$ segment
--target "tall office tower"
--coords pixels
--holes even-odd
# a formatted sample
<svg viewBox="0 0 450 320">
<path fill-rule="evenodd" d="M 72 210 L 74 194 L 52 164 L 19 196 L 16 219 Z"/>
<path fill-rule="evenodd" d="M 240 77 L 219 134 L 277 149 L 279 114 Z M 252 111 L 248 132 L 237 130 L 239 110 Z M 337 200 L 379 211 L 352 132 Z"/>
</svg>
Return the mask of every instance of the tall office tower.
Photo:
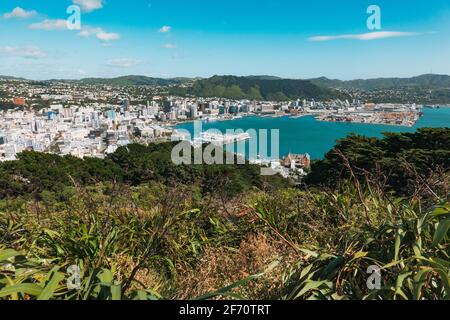
<svg viewBox="0 0 450 320">
<path fill-rule="evenodd" d="M 198 108 L 196 104 L 190 106 L 190 113 L 191 119 L 197 119 L 198 117 Z"/>
<path fill-rule="evenodd" d="M 122 102 L 122 107 L 124 112 L 127 111 L 129 111 L 130 107 L 130 101 L 128 99 L 124 99 Z"/>
</svg>

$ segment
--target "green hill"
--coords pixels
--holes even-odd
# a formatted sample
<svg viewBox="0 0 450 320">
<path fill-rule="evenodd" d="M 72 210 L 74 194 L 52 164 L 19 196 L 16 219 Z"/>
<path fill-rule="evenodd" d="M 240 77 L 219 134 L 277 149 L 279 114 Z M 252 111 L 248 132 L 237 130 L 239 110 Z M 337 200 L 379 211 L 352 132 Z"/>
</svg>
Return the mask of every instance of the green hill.
<svg viewBox="0 0 450 320">
<path fill-rule="evenodd" d="M 213 76 L 212 78 L 196 81 L 192 87 L 188 88 L 176 88 L 172 89 L 171 93 L 180 95 L 187 94 L 204 97 L 219 97 L 233 99 L 269 100 L 282 101 L 293 99 L 322 99 L 347 98 L 340 93 L 330 89 L 317 86 L 309 81 L 303 80 L 281 79 L 273 77 L 263 76 L 240 77 L 234 76 Z"/>
<path fill-rule="evenodd" d="M 0 80 L 22 80 L 20 81 L 26 80 L 26 79 L 18 77 L 10 76 L 8 76 L 0 75 Z"/>
<path fill-rule="evenodd" d="M 144 76 L 132 75 L 113 78 L 87 78 L 79 80 L 80 83 L 87 85 L 99 85 L 122 86 L 137 86 L 141 85 L 154 86 L 162 86 L 175 84 L 182 83 L 188 81 L 188 79 L 184 78 L 171 79 L 155 78 L 148 77 Z"/>
<path fill-rule="evenodd" d="M 450 76 L 446 75 L 428 74 L 422 75 L 410 78 L 380 78 L 364 80 L 364 79 L 345 81 L 334 79 L 329 79 L 325 77 L 317 78 L 308 80 L 316 85 L 328 88 L 349 88 L 366 90 L 411 87 L 413 87 L 443 89 L 450 89 Z"/>
</svg>

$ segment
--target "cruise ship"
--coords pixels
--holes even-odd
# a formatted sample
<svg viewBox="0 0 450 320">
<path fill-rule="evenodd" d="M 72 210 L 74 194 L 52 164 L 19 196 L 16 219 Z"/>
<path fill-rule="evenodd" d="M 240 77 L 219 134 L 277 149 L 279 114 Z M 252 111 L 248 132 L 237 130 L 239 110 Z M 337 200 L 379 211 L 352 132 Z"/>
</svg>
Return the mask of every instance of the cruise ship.
<svg viewBox="0 0 450 320">
<path fill-rule="evenodd" d="M 231 134 L 218 134 L 205 132 L 201 133 L 200 137 L 194 138 L 192 144 L 195 146 L 200 146 L 204 144 L 211 144 L 219 146 L 222 145 L 226 145 L 234 143 L 248 140 L 252 137 L 247 133 Z"/>
</svg>

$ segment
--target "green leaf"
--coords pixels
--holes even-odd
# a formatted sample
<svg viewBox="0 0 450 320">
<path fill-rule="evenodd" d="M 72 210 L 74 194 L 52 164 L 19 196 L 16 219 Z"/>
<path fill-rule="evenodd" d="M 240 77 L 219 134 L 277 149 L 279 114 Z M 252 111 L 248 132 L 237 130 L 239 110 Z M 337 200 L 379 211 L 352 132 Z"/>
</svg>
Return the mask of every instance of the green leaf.
<svg viewBox="0 0 450 320">
<path fill-rule="evenodd" d="M 450 206 L 445 207 L 445 206 L 443 207 L 437 207 L 432 213 L 433 216 L 437 216 L 446 215 L 450 213 Z"/>
<path fill-rule="evenodd" d="M 231 285 L 218 290 L 218 291 L 206 294 L 195 299 L 196 300 L 207 300 L 220 296 L 229 296 L 235 298 L 239 300 L 246 300 L 242 297 L 232 293 L 231 291 L 236 288 L 240 286 L 242 286 L 248 283 L 249 281 L 257 279 L 263 276 L 265 274 L 261 273 L 263 274 L 259 274 L 248 277 L 237 282 Z"/>
<path fill-rule="evenodd" d="M 421 270 L 414 276 L 414 292 L 413 292 L 415 301 L 416 300 L 420 300 L 422 296 L 422 289 L 425 284 L 428 274 L 433 270 L 430 268 L 427 269 Z"/>
<path fill-rule="evenodd" d="M 396 282 L 394 297 L 398 295 L 400 295 L 406 300 L 408 300 L 407 296 L 405 294 L 402 289 L 403 285 L 403 283 L 407 277 L 408 278 L 412 273 L 413 272 L 407 272 L 409 273 L 400 274 L 397 279 Z"/>
<path fill-rule="evenodd" d="M 401 230 L 398 230 L 397 233 L 395 241 L 395 246 L 394 261 L 398 261 L 399 257 L 401 242 Z"/>
<path fill-rule="evenodd" d="M 312 264 L 309 265 L 302 270 L 299 277 L 299 280 L 302 280 L 305 276 L 309 274 L 311 270 L 314 265 Z"/>
<path fill-rule="evenodd" d="M 314 258 L 316 258 L 320 255 L 319 254 L 310 250 L 306 249 L 300 249 L 300 251 L 304 253 L 308 256 L 310 256 Z"/>
<path fill-rule="evenodd" d="M 417 257 L 421 257 L 422 255 L 422 239 L 420 235 L 419 235 L 416 240 L 416 241 L 413 246 L 413 250 L 415 254 Z"/>
<path fill-rule="evenodd" d="M 101 273 L 98 276 L 98 277 L 102 284 L 108 285 L 113 283 L 113 275 L 111 271 L 107 269 L 103 269 Z"/>
<path fill-rule="evenodd" d="M 140 291 L 137 291 L 137 300 L 143 301 L 147 301 L 148 299 L 146 291 L 142 290 L 138 290 Z"/>
<path fill-rule="evenodd" d="M 439 268 L 446 269 L 450 270 L 450 261 L 445 260 L 438 258 L 430 258 L 431 261 L 435 263 L 432 265 L 436 265 L 440 267 Z"/>
<path fill-rule="evenodd" d="M 3 298 L 17 293 L 26 294 L 33 296 L 37 296 L 41 294 L 42 290 L 42 288 L 35 284 L 29 283 L 22 283 L 24 284 L 19 284 L 11 286 L 9 286 L 0 290 L 0 298 Z"/>
<path fill-rule="evenodd" d="M 307 283 L 299 293 L 295 296 L 294 300 L 295 300 L 303 296 L 307 292 L 315 290 L 322 286 L 322 285 L 327 284 L 327 281 L 308 281 Z"/>
<path fill-rule="evenodd" d="M 0 250 L 0 262 L 5 261 L 13 257 L 20 255 L 17 251 L 11 249 L 8 249 L 4 250 Z"/>
<path fill-rule="evenodd" d="M 443 241 L 447 234 L 450 227 L 450 219 L 446 219 L 442 221 L 439 224 L 435 234 L 434 235 L 432 246 L 435 247 Z"/>
<path fill-rule="evenodd" d="M 120 301 L 121 299 L 121 286 L 119 285 L 111 285 L 111 299 L 114 301 Z"/>
<path fill-rule="evenodd" d="M 60 282 L 64 279 L 65 275 L 59 272 L 52 272 L 51 278 L 50 279 L 47 283 L 46 285 L 37 299 L 40 300 L 48 300 L 52 298 L 54 294 L 54 293 L 58 287 Z"/>
<path fill-rule="evenodd" d="M 444 286 L 446 293 L 446 299 L 449 300 L 450 298 L 450 279 L 445 271 L 441 269 L 435 269 L 435 271 L 439 274 Z"/>
<path fill-rule="evenodd" d="M 352 261 L 355 260 L 356 260 L 366 257 L 368 254 L 368 252 L 363 252 L 362 251 L 355 253 L 355 254 L 352 260 Z"/>
</svg>

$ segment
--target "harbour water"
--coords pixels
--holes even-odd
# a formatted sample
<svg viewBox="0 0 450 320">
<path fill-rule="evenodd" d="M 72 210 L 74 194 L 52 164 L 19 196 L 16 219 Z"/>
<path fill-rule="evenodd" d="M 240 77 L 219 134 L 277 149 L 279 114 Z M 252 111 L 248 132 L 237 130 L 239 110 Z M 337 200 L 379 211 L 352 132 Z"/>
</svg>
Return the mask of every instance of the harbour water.
<svg viewBox="0 0 450 320">
<path fill-rule="evenodd" d="M 337 140 L 344 138 L 352 133 L 370 137 L 382 137 L 384 132 L 415 132 L 417 129 L 427 127 L 450 127 L 450 107 L 443 107 L 436 109 L 423 108 L 424 116 L 412 127 L 349 123 L 324 122 L 316 121 L 313 116 L 308 116 L 299 118 L 283 117 L 266 117 L 250 116 L 228 121 L 208 122 L 204 122 L 202 126 L 203 130 L 216 129 L 224 133 L 229 129 L 241 129 L 245 131 L 251 129 L 255 129 L 258 133 L 260 129 L 279 129 L 280 139 L 279 151 L 281 157 L 285 156 L 290 153 L 309 153 L 313 159 L 320 159 L 329 151 L 333 148 Z M 177 126 L 176 129 L 183 129 L 187 130 L 193 134 L 194 127 L 193 123 L 186 123 Z"/>
</svg>

